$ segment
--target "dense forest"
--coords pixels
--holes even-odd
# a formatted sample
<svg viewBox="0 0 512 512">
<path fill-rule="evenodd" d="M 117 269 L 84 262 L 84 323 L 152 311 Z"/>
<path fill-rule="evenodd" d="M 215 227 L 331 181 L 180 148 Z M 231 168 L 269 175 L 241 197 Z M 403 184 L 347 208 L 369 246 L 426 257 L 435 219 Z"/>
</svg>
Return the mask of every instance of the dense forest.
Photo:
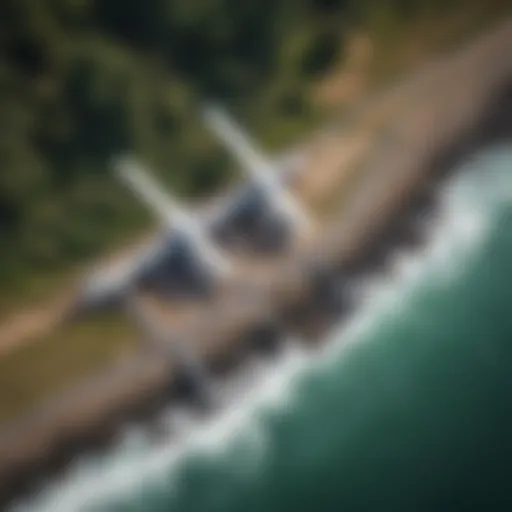
<svg viewBox="0 0 512 512">
<path fill-rule="evenodd" d="M 319 115 L 309 99 L 309 85 L 343 56 L 344 42 L 348 29 L 362 24 L 371 16 L 392 14 L 404 21 L 426 10 L 441 10 L 465 4 L 459 0 L 1 0 L 0 11 L 0 282 L 4 293 L 19 287 L 29 273 L 53 272 L 97 253 L 111 242 L 142 228 L 147 220 L 128 194 L 112 180 L 108 162 L 117 151 L 132 150 L 150 164 L 175 191 L 185 196 L 207 192 L 229 179 L 230 161 L 200 124 L 199 107 L 208 99 L 221 100 L 250 127 L 276 145 L 289 142 Z"/>
</svg>

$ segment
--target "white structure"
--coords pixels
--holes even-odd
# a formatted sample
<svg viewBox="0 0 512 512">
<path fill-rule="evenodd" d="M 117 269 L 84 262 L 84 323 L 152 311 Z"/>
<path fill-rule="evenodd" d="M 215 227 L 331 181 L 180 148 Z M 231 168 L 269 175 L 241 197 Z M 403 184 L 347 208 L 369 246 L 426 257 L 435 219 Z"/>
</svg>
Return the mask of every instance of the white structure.
<svg viewBox="0 0 512 512">
<path fill-rule="evenodd" d="M 283 185 L 277 168 L 250 139 L 243 129 L 232 120 L 228 116 L 222 109 L 216 106 L 208 106 L 204 112 L 204 117 L 207 124 L 216 135 L 237 159 L 242 168 L 249 176 L 252 183 L 262 190 L 270 205 L 278 212 L 286 216 L 295 229 L 304 230 L 310 228 L 310 220 L 288 191 Z"/>
<path fill-rule="evenodd" d="M 230 271 L 230 265 L 226 258 L 211 240 L 208 232 L 200 222 L 173 198 L 161 188 L 155 180 L 132 158 L 124 157 L 117 160 L 115 166 L 118 175 L 127 186 L 158 216 L 166 230 L 175 230 L 184 236 L 205 266 L 210 267 L 216 274 L 225 275 Z"/>
</svg>

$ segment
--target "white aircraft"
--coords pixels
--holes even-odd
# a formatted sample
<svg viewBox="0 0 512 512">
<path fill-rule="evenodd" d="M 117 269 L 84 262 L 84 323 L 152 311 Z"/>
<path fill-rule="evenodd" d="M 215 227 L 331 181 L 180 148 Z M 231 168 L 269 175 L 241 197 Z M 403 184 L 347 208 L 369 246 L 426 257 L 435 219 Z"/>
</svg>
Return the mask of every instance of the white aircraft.
<svg viewBox="0 0 512 512">
<path fill-rule="evenodd" d="M 215 282 L 229 274 L 231 266 L 220 245 L 229 245 L 230 236 L 235 233 L 235 238 L 249 239 L 253 236 L 247 226 L 264 224 L 263 237 L 277 225 L 280 216 L 301 229 L 308 224 L 307 218 L 284 188 L 304 169 L 304 155 L 297 151 L 287 155 L 274 165 L 253 149 L 246 136 L 218 110 L 210 110 L 207 115 L 208 123 L 232 150 L 249 173 L 250 180 L 213 204 L 207 211 L 191 213 L 165 192 L 133 158 L 125 157 L 115 160 L 115 169 L 118 176 L 152 210 L 163 225 L 163 232 L 132 256 L 109 267 L 87 275 L 79 290 L 75 301 L 67 318 L 74 318 L 78 315 L 107 306 L 120 304 L 125 297 L 137 289 L 149 289 L 165 296 L 176 296 L 204 294 L 213 289 Z M 278 229 L 274 231 L 275 238 L 281 242 L 285 235 Z M 269 217 L 268 204 L 277 216 Z"/>
</svg>

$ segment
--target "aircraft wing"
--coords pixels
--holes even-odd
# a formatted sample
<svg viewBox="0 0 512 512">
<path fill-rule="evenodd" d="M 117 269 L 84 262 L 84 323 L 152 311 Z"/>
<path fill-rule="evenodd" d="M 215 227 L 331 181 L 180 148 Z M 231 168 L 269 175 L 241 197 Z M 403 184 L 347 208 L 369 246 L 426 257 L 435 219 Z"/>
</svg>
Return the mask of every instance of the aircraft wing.
<svg viewBox="0 0 512 512">
<path fill-rule="evenodd" d="M 217 265 L 221 267 L 225 264 L 218 255 L 212 256 L 216 251 L 208 239 L 215 230 L 227 224 L 247 202 L 254 189 L 253 185 L 244 183 L 216 198 L 204 208 L 194 213 L 194 219 L 189 215 L 145 173 L 133 160 L 124 159 L 117 162 L 117 170 L 123 180 L 156 214 L 164 226 L 165 232 L 156 236 L 133 253 L 90 272 L 81 283 L 75 300 L 71 308 L 70 317 L 92 310 L 119 303 L 133 288 L 146 279 L 157 276 L 161 268 L 170 262 L 173 255 L 179 248 L 180 235 L 186 234 L 191 237 L 209 261 L 216 260 L 221 262 Z M 305 156 L 297 151 L 286 153 L 277 161 L 278 179 L 286 184 L 297 175 Z"/>
<path fill-rule="evenodd" d="M 212 131 L 223 143 L 238 161 L 242 168 L 249 176 L 253 184 L 263 190 L 273 205 L 289 218 L 295 225 L 301 229 L 309 228 L 310 224 L 309 219 L 291 196 L 288 189 L 282 181 L 279 175 L 278 167 L 275 162 L 270 161 L 245 132 L 242 127 L 237 124 L 220 108 L 216 106 L 208 106 L 204 111 L 205 121 Z"/>
<path fill-rule="evenodd" d="M 230 266 L 226 258 L 211 241 L 209 235 L 204 226 L 195 214 L 189 214 L 176 198 L 164 192 L 162 188 L 146 171 L 140 164 L 131 158 L 124 157 L 116 162 L 116 169 L 119 176 L 122 180 L 160 219 L 167 230 L 179 232 L 189 240 L 206 265 L 210 266 L 214 272 L 225 275 L 229 272 Z"/>
</svg>

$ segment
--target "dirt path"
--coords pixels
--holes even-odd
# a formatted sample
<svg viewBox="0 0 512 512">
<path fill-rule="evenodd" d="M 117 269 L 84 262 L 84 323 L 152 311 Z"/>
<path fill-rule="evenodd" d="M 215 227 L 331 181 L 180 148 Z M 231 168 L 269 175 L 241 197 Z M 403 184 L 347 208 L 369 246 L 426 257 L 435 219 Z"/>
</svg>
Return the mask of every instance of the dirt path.
<svg viewBox="0 0 512 512">
<path fill-rule="evenodd" d="M 25 311 L 6 321 L 0 328 L 0 356 L 21 345 L 30 340 L 35 340 L 54 329 L 56 322 L 62 307 L 62 301 L 60 300 L 48 306 L 40 307 Z"/>
<path fill-rule="evenodd" d="M 76 271 L 74 276 L 70 278 L 70 284 L 61 288 L 54 294 L 45 299 L 44 303 L 36 304 L 25 310 L 18 312 L 0 323 L 0 357 L 19 347 L 42 339 L 54 331 L 66 307 L 71 301 L 75 291 L 76 283 L 87 272 L 101 266 L 106 266 L 127 257 L 148 240 L 146 236 L 127 246 L 116 250 L 94 263 L 83 269 Z"/>
</svg>

